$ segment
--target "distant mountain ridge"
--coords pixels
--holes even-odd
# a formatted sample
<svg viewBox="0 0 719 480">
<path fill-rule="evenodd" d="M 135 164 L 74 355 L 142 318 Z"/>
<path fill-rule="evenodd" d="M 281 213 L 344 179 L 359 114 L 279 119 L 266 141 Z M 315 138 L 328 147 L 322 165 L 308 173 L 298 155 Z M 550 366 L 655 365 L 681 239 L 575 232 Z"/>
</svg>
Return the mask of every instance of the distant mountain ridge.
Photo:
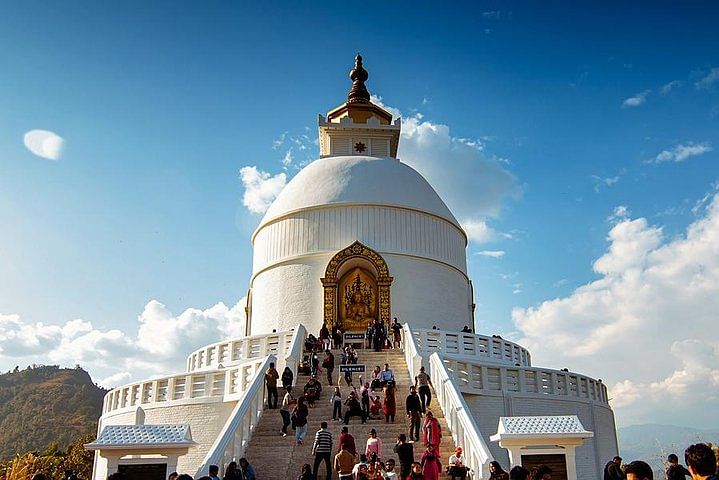
<svg viewBox="0 0 719 480">
<path fill-rule="evenodd" d="M 0 461 L 10 459 L 17 453 L 24 453 L 30 451 L 43 451 L 55 442 L 61 450 L 82 435 L 95 434 L 98 419 L 101 414 L 103 398 L 107 391 L 95 385 L 87 372 L 79 367 L 72 369 L 60 368 L 56 366 L 33 366 L 26 369 L 0 374 Z"/>
<path fill-rule="evenodd" d="M 664 462 L 668 454 L 673 453 L 678 455 L 682 464 L 684 450 L 691 444 L 701 442 L 710 442 L 716 446 L 719 442 L 719 429 L 700 429 L 670 425 L 648 424 L 618 428 L 620 454 L 625 462 L 641 459 L 649 463 L 656 472 L 664 470 Z"/>
</svg>

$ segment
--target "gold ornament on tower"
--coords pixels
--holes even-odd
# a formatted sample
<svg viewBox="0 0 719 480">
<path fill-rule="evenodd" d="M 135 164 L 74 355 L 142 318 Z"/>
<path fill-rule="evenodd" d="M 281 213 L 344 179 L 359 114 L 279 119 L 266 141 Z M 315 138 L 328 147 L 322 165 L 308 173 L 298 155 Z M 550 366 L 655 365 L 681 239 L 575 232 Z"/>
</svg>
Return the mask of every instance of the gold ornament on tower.
<svg viewBox="0 0 719 480">
<path fill-rule="evenodd" d="M 329 328 L 335 324 L 344 331 L 364 331 L 368 322 L 378 319 L 383 320 L 389 326 L 391 309 L 390 298 L 390 286 L 392 282 L 385 260 L 375 251 L 359 242 L 355 243 L 339 251 L 329 262 L 322 282 L 324 287 L 324 322 Z M 345 274 L 341 274 L 343 263 L 353 261 L 349 270 Z"/>
</svg>

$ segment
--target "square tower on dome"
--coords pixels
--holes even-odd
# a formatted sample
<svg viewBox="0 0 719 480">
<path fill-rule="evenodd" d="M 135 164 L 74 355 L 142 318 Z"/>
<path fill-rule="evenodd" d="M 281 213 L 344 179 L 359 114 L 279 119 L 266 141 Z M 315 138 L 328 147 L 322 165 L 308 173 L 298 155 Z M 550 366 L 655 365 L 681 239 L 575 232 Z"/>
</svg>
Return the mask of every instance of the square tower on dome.
<svg viewBox="0 0 719 480">
<path fill-rule="evenodd" d="M 348 101 L 332 110 L 328 113 L 326 118 L 320 114 L 318 122 L 320 146 L 320 157 L 358 155 L 377 157 L 389 157 L 396 158 L 402 119 L 396 119 L 393 124 L 391 114 L 382 108 L 370 102 L 370 95 L 364 83 L 368 77 L 367 71 L 363 68 L 361 55 L 357 54 L 355 64 L 349 75 L 353 82 L 352 86 L 348 94 Z"/>
</svg>

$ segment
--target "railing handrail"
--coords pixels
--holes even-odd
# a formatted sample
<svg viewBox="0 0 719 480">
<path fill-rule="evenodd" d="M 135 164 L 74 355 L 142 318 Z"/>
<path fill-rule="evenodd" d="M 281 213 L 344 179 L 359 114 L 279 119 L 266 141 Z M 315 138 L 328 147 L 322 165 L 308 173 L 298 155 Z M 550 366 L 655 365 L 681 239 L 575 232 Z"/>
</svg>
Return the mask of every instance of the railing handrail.
<svg viewBox="0 0 719 480">
<path fill-rule="evenodd" d="M 237 403 L 219 434 L 195 473 L 195 478 L 198 478 L 207 472 L 210 465 L 218 465 L 221 471 L 224 471 L 227 464 L 231 460 L 244 454 L 244 449 L 249 441 L 262 414 L 265 397 L 264 378 L 263 372 L 267 370 L 271 362 L 276 362 L 276 357 L 269 354 L 257 369 L 251 383 Z M 232 451 L 228 455 L 228 449 Z"/>
<path fill-rule="evenodd" d="M 515 342 L 498 337 L 468 332 L 458 332 L 421 328 L 412 330 L 417 344 L 418 351 L 426 355 L 436 351 L 442 353 L 442 356 L 481 357 L 490 362 L 512 365 L 531 366 L 531 355 L 528 349 Z M 456 339 L 456 348 L 450 348 L 448 338 Z M 471 348 L 461 348 L 465 345 L 471 345 Z"/>
<path fill-rule="evenodd" d="M 289 337 L 293 337 L 294 333 L 291 329 L 286 331 L 274 332 L 243 337 L 232 338 L 206 345 L 191 352 L 186 358 L 186 367 L 188 372 L 204 370 L 218 365 L 224 361 L 224 366 L 232 365 L 250 358 L 262 358 L 271 353 L 276 353 L 279 359 L 283 360 L 286 340 Z M 237 359 L 224 359 L 216 358 L 211 361 L 207 360 L 206 356 L 201 355 L 206 352 L 219 351 L 222 346 L 231 346 L 235 344 L 243 344 L 249 346 L 258 341 L 265 341 L 263 349 L 255 354 L 250 355 L 251 351 L 248 347 L 244 351 L 245 357 Z M 202 365 L 198 366 L 192 361 L 198 358 L 203 358 Z M 275 340 L 276 349 L 266 348 L 272 343 L 271 340 Z M 230 357 L 234 353 L 231 348 Z"/>
<path fill-rule="evenodd" d="M 415 338 L 408 323 L 402 324 L 403 330 L 403 339 L 405 360 L 411 376 L 411 381 L 414 381 L 414 379 L 419 372 L 419 370 L 422 365 L 423 358 L 420 354 L 416 344 Z"/>
<path fill-rule="evenodd" d="M 455 444 L 463 447 L 466 463 L 478 476 L 485 477 L 488 472 L 488 464 L 494 459 L 490 451 L 463 396 L 443 362 L 440 356 L 435 352 L 429 357 L 430 369 L 430 374 L 435 391 L 452 435 Z"/>
<path fill-rule="evenodd" d="M 152 405 L 164 405 L 168 402 L 184 401 L 188 399 L 220 397 L 223 401 L 232 400 L 244 392 L 241 375 L 243 371 L 249 368 L 255 368 L 255 365 L 264 361 L 264 359 L 253 358 L 227 368 L 179 373 L 122 385 L 111 390 L 105 395 L 103 403 L 103 415 L 127 408 Z M 178 392 L 172 389 L 177 388 L 178 380 L 182 383 L 183 397 L 174 398 Z M 162 400 L 159 394 L 160 386 L 167 389 Z M 198 377 L 202 379 L 199 384 L 195 385 L 190 380 Z M 118 405 L 108 404 L 119 395 Z M 221 388 L 215 388 L 214 381 L 221 381 Z M 201 395 L 193 395 L 193 389 L 200 391 Z"/>
<path fill-rule="evenodd" d="M 451 365 L 453 370 L 453 378 L 459 386 L 460 390 L 469 393 L 480 393 L 509 391 L 520 394 L 554 395 L 564 397 L 569 397 L 579 400 L 596 401 L 608 404 L 608 395 L 607 386 L 601 381 L 580 373 L 564 370 L 559 370 L 541 367 L 519 366 L 510 366 L 494 364 L 490 365 L 470 358 L 459 359 L 445 356 L 442 361 Z M 499 369 L 500 383 L 492 384 L 483 377 L 490 369 Z M 554 380 L 548 390 L 541 390 L 537 378 L 541 376 L 546 376 Z M 480 370 L 479 377 L 468 372 L 465 379 L 459 366 L 475 367 Z M 507 384 L 508 372 L 516 372 L 517 376 L 516 388 L 510 388 Z M 536 388 L 529 388 L 526 372 L 532 372 L 535 376 Z M 577 380 L 576 394 L 572 391 L 569 382 L 572 377 Z M 563 388 L 557 388 L 555 382 L 565 378 L 566 382 Z M 586 394 L 582 393 L 579 384 L 586 381 Z M 471 385 L 476 382 L 480 382 L 479 386 Z M 595 395 L 590 394 L 594 387 Z M 489 388 L 491 384 L 495 388 Z"/>
<path fill-rule="evenodd" d="M 284 366 L 289 366 L 296 378 L 298 374 L 298 367 L 302 359 L 304 344 L 307 334 L 307 329 L 301 322 L 295 329 L 288 349 L 283 359 L 284 361 Z"/>
</svg>

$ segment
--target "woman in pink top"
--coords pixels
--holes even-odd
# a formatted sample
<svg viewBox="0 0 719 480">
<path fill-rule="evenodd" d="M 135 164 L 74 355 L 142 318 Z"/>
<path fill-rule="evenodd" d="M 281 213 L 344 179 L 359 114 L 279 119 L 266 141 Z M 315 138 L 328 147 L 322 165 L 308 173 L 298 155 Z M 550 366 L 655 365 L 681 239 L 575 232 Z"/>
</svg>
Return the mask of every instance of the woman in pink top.
<svg viewBox="0 0 719 480">
<path fill-rule="evenodd" d="M 381 458 L 382 452 L 382 442 L 377 436 L 376 429 L 372 428 L 369 433 L 369 437 L 366 444 L 366 449 L 365 453 L 368 459 L 370 458 L 372 453 L 376 454 L 376 458 Z"/>
</svg>

